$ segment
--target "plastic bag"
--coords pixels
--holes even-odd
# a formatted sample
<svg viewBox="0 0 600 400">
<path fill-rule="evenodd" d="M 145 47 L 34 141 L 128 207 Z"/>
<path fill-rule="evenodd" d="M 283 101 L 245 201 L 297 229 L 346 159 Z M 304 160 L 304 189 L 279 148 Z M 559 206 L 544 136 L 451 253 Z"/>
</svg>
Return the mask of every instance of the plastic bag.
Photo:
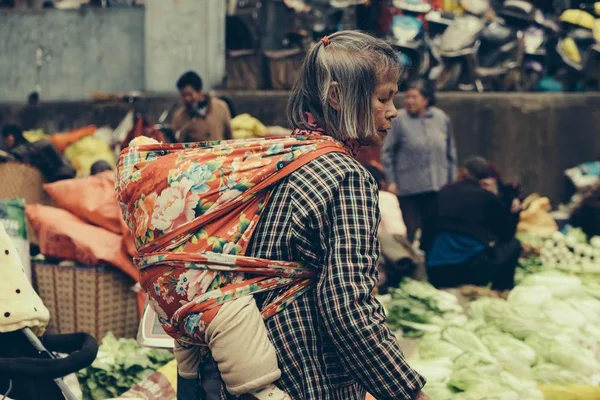
<svg viewBox="0 0 600 400">
<path fill-rule="evenodd" d="M 77 177 L 89 176 L 91 167 L 96 161 L 103 160 L 107 162 L 111 165 L 115 165 L 115 156 L 110 147 L 106 142 L 98 138 L 89 136 L 82 139 L 68 147 L 65 152 L 65 156 L 69 159 L 77 171 Z"/>
<path fill-rule="evenodd" d="M 50 139 L 54 145 L 60 153 L 64 153 L 68 147 L 86 137 L 94 135 L 97 129 L 97 125 L 90 125 L 82 128 L 75 129 L 71 131 L 64 133 L 58 133 L 51 136 Z"/>
<path fill-rule="evenodd" d="M 11 239 L 19 255 L 27 276 L 31 282 L 30 243 L 28 239 L 25 212 L 25 199 L 2 199 L 0 202 L 0 222 L 4 227 L 8 235 Z"/>
<path fill-rule="evenodd" d="M 83 178 L 64 180 L 49 184 L 43 186 L 57 206 L 70 212 L 84 220 L 118 234 L 122 234 L 121 213 L 114 189 L 114 172 L 109 171 L 93 176 Z"/>
<path fill-rule="evenodd" d="M 107 263 L 117 267 L 135 280 L 139 280 L 139 275 L 129 256 L 122 251 L 122 236 L 111 232 L 102 228 L 91 225 L 65 210 L 36 204 L 26 206 L 26 215 L 37 235 L 41 252 L 47 257 L 69 260 L 75 260 L 87 266 L 99 266 Z"/>
<path fill-rule="evenodd" d="M 518 234 L 525 234 L 537 236 L 549 236 L 558 230 L 558 226 L 556 222 L 549 212 L 551 209 L 551 205 L 549 199 L 545 197 L 534 196 L 536 197 L 531 197 L 526 199 L 523 204 L 527 206 L 520 214 L 520 219 L 517 230 Z"/>
</svg>

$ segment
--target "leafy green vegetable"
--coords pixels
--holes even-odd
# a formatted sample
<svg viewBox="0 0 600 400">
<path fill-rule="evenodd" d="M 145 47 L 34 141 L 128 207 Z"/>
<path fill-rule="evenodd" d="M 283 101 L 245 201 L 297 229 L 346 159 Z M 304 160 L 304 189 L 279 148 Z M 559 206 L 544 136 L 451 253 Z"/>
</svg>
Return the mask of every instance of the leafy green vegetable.
<svg viewBox="0 0 600 400">
<path fill-rule="evenodd" d="M 455 392 L 449 388 L 448 384 L 438 383 L 431 383 L 428 381 L 423 390 L 431 399 L 436 400 L 455 400 L 456 396 Z"/>
<path fill-rule="evenodd" d="M 535 362 L 537 357 L 534 350 L 521 341 L 516 339 L 510 335 L 496 331 L 490 330 L 485 330 L 481 336 L 481 340 L 486 346 L 495 360 L 503 366 L 505 370 L 516 376 L 523 378 L 529 378 L 531 375 L 531 367 Z"/>
<path fill-rule="evenodd" d="M 501 299 L 495 298 L 483 297 L 472 302 L 469 306 L 469 314 L 472 318 L 482 320 L 486 322 L 497 321 L 508 311 L 509 306 L 507 302 Z"/>
<path fill-rule="evenodd" d="M 546 362 L 555 364 L 569 370 L 588 376 L 596 374 L 600 371 L 600 364 L 596 359 L 594 352 L 579 345 L 571 336 L 565 335 L 554 335 L 552 336 L 540 334 L 535 334 L 530 336 L 526 339 L 525 343 L 535 350 L 540 359 Z"/>
<path fill-rule="evenodd" d="M 170 361 L 173 357 L 170 351 L 166 350 L 143 348 L 133 339 L 117 339 L 112 333 L 108 333 L 102 340 L 97 357 L 90 367 L 77 373 L 79 378 L 85 399 L 100 400 L 117 397 L 150 375 L 163 365 Z"/>
<path fill-rule="evenodd" d="M 485 360 L 493 361 L 493 359 L 487 348 L 475 334 L 469 331 L 456 327 L 447 327 L 442 333 L 442 339 L 449 343 L 450 343 L 464 351 L 471 353 Z"/>
<path fill-rule="evenodd" d="M 585 325 L 587 320 L 585 315 L 572 305 L 567 302 L 554 300 L 548 302 L 542 306 L 542 310 L 551 321 L 559 325 L 562 325 L 573 328 L 579 328 Z"/>
<path fill-rule="evenodd" d="M 449 293 L 438 291 L 430 285 L 406 280 L 397 290 L 393 291 L 389 303 L 388 321 L 404 332 L 404 336 L 422 337 L 417 353 L 418 358 L 410 363 L 430 381 L 423 390 L 435 400 L 507 400 L 514 399 L 543 400 L 543 395 L 537 388 L 537 384 L 551 384 L 596 385 L 600 383 L 600 363 L 595 355 L 600 354 L 600 281 L 597 274 L 560 272 L 553 266 L 541 263 L 539 259 L 531 258 L 521 267 L 522 281 L 509 295 L 507 300 L 495 298 L 480 298 L 469 305 L 467 322 L 455 297 Z M 581 246 L 583 238 L 554 236 L 574 252 L 589 252 Z M 600 247 L 600 237 L 595 244 Z M 559 268 L 566 270 L 566 263 Z"/>
<path fill-rule="evenodd" d="M 533 367 L 532 371 L 533 377 L 539 384 L 553 384 L 564 385 L 568 384 L 581 385 L 586 385 L 590 383 L 588 378 L 584 375 L 573 371 L 568 370 L 561 366 L 555 364 L 543 363 Z"/>
<path fill-rule="evenodd" d="M 412 280 L 407 278 L 401 284 L 398 289 L 390 289 L 391 299 L 387 305 L 387 323 L 393 330 L 402 329 L 404 337 L 413 338 L 420 337 L 427 333 L 433 333 L 440 332 L 445 326 L 465 324 L 466 319 L 456 297 L 449 293 L 438 290 L 429 283 Z"/>
<path fill-rule="evenodd" d="M 561 298 L 565 298 L 577 294 L 581 289 L 582 284 L 580 279 L 574 276 L 565 274 L 557 271 L 546 271 L 540 273 L 528 276 L 521 282 L 520 286 L 543 286 L 549 289 L 552 293 L 554 297 Z"/>
<path fill-rule="evenodd" d="M 479 384 L 489 381 L 491 376 L 498 376 L 502 369 L 501 365 L 486 357 L 485 358 L 473 353 L 464 353 L 455 360 L 451 377 L 449 383 L 450 386 L 461 391 L 468 391 Z"/>
<path fill-rule="evenodd" d="M 464 351 L 450 343 L 444 341 L 437 337 L 427 336 L 419 343 L 418 350 L 418 354 L 420 358 L 425 360 L 429 359 L 444 358 L 454 359 L 461 355 Z"/>
<path fill-rule="evenodd" d="M 544 286 L 517 286 L 510 292 L 507 300 L 509 303 L 517 305 L 525 305 L 538 306 L 546 302 L 551 300 L 553 296 L 551 290 Z"/>
<path fill-rule="evenodd" d="M 453 397 L 453 400 L 520 400 L 521 398 L 519 393 L 508 388 L 494 381 L 479 381 L 476 385 L 472 386 L 468 391 L 458 394 Z"/>
<path fill-rule="evenodd" d="M 419 360 L 415 360 L 411 362 L 411 367 L 413 368 L 422 375 L 427 377 L 427 382 L 442 383 L 447 383 L 452 373 L 452 360 L 449 358 L 437 358 L 439 359 Z"/>
</svg>

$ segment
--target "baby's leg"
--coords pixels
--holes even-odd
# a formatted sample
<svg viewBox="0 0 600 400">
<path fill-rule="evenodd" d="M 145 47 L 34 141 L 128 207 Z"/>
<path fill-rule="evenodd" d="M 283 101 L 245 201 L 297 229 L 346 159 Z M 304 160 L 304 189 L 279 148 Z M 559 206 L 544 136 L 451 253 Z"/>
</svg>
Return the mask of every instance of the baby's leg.
<svg viewBox="0 0 600 400">
<path fill-rule="evenodd" d="M 262 316 L 252 296 L 246 296 L 223 304 L 217 315 L 206 329 L 206 339 L 213 357 L 217 364 L 228 391 L 234 395 L 250 394 L 258 399 L 286 400 L 285 393 L 272 384 L 281 376 L 274 347 L 269 340 Z"/>
<path fill-rule="evenodd" d="M 200 391 L 199 368 L 201 359 L 200 356 L 200 348 L 197 346 L 182 345 L 175 339 L 174 355 L 177 362 L 178 372 L 177 386 L 178 384 L 177 396 L 177 400 L 198 399 L 200 395 Z"/>
<path fill-rule="evenodd" d="M 179 375 L 186 379 L 198 379 L 201 356 L 200 347 L 192 345 L 183 345 L 176 340 L 175 339 L 174 356 L 177 362 L 178 372 Z"/>
</svg>

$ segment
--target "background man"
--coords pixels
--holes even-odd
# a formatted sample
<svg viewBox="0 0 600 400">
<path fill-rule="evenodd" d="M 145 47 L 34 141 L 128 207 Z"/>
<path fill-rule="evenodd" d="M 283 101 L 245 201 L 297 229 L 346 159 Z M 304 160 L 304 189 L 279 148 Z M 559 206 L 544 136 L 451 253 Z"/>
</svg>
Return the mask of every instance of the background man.
<svg viewBox="0 0 600 400">
<path fill-rule="evenodd" d="M 201 77 L 194 72 L 190 71 L 182 75 L 177 82 L 177 87 L 181 95 L 184 105 L 175 112 L 172 123 L 172 128 L 175 135 L 179 142 L 191 142 L 224 140 L 231 139 L 231 115 L 228 106 L 223 100 L 211 96 L 203 91 L 203 83 Z"/>
</svg>

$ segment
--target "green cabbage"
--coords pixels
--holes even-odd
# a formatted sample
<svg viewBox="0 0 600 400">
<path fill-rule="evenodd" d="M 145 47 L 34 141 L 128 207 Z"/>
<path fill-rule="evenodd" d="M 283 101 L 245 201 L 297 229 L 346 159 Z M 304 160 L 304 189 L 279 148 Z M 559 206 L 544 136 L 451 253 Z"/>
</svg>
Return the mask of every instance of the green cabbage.
<svg viewBox="0 0 600 400">
<path fill-rule="evenodd" d="M 539 306 L 551 300 L 553 296 L 551 290 L 544 286 L 518 286 L 509 292 L 508 303 L 516 305 Z"/>
<path fill-rule="evenodd" d="M 600 318 L 600 301 L 592 297 L 587 296 L 582 298 L 567 299 L 568 304 L 579 312 L 583 314 L 588 325 L 590 324 L 594 324 L 598 325 Z"/>
<path fill-rule="evenodd" d="M 508 371 L 514 375 L 523 378 L 529 378 L 531 375 L 531 367 L 535 362 L 537 357 L 535 351 L 530 347 L 521 341 L 507 334 L 492 332 L 481 335 L 481 340 L 488 348 L 492 356 Z"/>
<path fill-rule="evenodd" d="M 96 359 L 91 366 L 79 372 L 78 376 L 85 399 L 99 400 L 117 397 L 153 373 L 160 367 L 170 361 L 173 357 L 172 353 L 166 350 L 143 348 L 134 339 L 116 338 L 112 333 L 108 333 L 102 340 Z"/>
<path fill-rule="evenodd" d="M 445 384 L 435 383 L 431 383 L 428 381 L 423 390 L 432 400 L 454 400 L 456 395 L 454 391 L 453 391 Z"/>
<path fill-rule="evenodd" d="M 453 400 L 523 400 L 519 393 L 496 382 L 492 381 L 480 381 L 469 390 L 458 394 L 453 397 Z M 433 398 L 431 399 L 435 400 L 437 399 Z"/>
<path fill-rule="evenodd" d="M 568 370 L 561 366 L 554 364 L 545 363 L 534 366 L 532 369 L 533 378 L 540 384 L 551 384 L 564 385 L 568 384 L 581 385 L 586 385 L 590 383 L 589 378 L 584 375 L 574 371 Z"/>
<path fill-rule="evenodd" d="M 552 293 L 554 297 L 561 298 L 566 298 L 574 295 L 581 291 L 582 284 L 580 278 L 555 271 L 545 271 L 536 274 L 530 275 L 523 279 L 519 286 L 543 286 L 549 289 Z"/>
<path fill-rule="evenodd" d="M 398 288 L 390 290 L 391 298 L 387 306 L 387 324 L 394 330 L 402 329 L 403 337 L 411 338 L 420 337 L 427 333 L 433 333 L 440 332 L 443 327 L 450 325 L 460 325 L 466 323 L 466 317 L 455 296 L 449 293 L 438 290 L 430 284 L 409 279 L 405 279 Z"/>
<path fill-rule="evenodd" d="M 487 348 L 474 333 L 457 327 L 447 327 L 442 332 L 441 338 L 447 342 L 466 352 L 472 353 L 484 359 L 493 360 L 493 359 Z"/>
<path fill-rule="evenodd" d="M 526 340 L 525 343 L 535 350 L 539 358 L 546 362 L 555 364 L 569 370 L 588 376 L 596 374 L 600 371 L 600 364 L 596 359 L 594 352 L 581 346 L 573 340 L 570 336 L 564 335 L 558 335 L 548 336 L 539 334 L 529 336 Z"/>
<path fill-rule="evenodd" d="M 495 321 L 501 318 L 507 311 L 509 306 L 507 302 L 501 299 L 484 297 L 471 302 L 469 306 L 469 315 L 471 318 L 483 320 L 487 322 Z"/>
<path fill-rule="evenodd" d="M 587 320 L 584 314 L 567 302 L 561 301 L 550 301 L 542 306 L 542 310 L 545 314 L 553 323 L 573 328 L 581 328 L 586 324 Z"/>
<path fill-rule="evenodd" d="M 410 366 L 422 375 L 426 377 L 428 382 L 441 383 L 446 383 L 449 379 L 452 373 L 452 368 L 453 364 L 451 358 L 437 358 L 439 359 L 421 360 L 412 360 Z"/>
<path fill-rule="evenodd" d="M 452 344 L 433 337 L 426 337 L 419 343 L 418 350 L 418 354 L 421 359 L 433 359 L 442 357 L 452 359 L 454 359 L 463 353 L 463 350 Z"/>
</svg>

